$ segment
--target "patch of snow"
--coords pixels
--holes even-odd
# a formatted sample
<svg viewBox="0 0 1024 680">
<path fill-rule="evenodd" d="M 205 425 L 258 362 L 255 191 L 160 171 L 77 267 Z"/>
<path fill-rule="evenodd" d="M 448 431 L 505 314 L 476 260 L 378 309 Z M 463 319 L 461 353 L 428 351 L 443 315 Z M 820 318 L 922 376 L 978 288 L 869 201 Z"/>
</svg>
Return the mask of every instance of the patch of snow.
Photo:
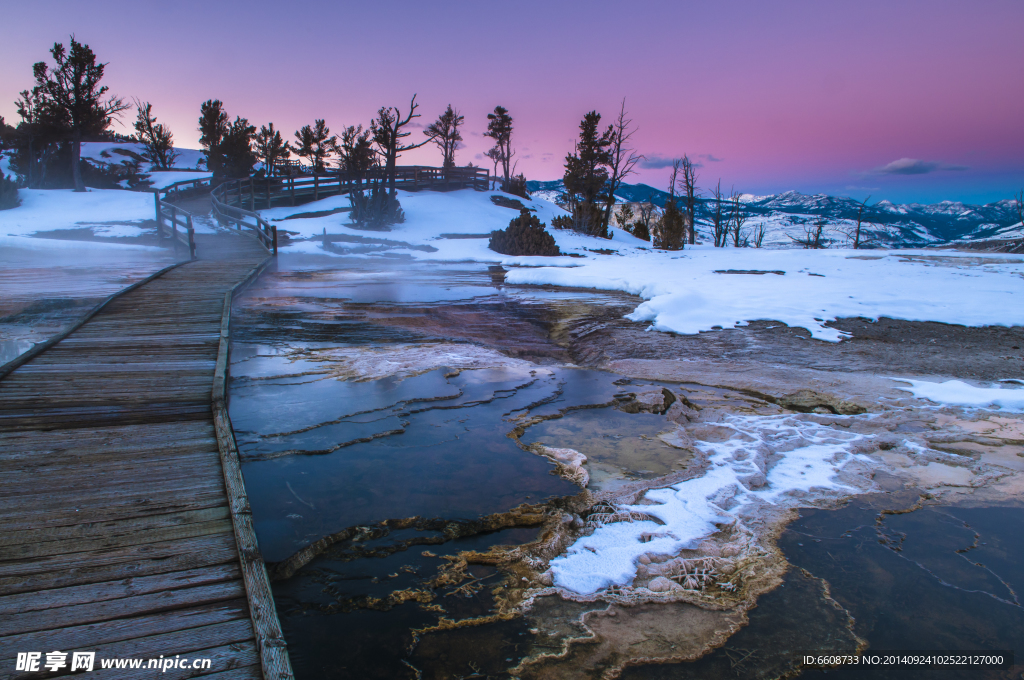
<svg viewBox="0 0 1024 680">
<path fill-rule="evenodd" d="M 589 594 L 613 585 L 631 585 L 641 555 L 676 555 L 680 550 L 696 548 L 700 541 L 718 530 L 717 525 L 740 521 L 766 504 L 793 508 L 805 501 L 809 492 L 828 491 L 849 494 L 865 491 L 842 483 L 835 476 L 853 460 L 869 461 L 866 456 L 850 453 L 849 446 L 867 437 L 790 415 L 770 416 L 729 415 L 719 424 L 736 432 L 730 439 L 720 443 L 700 442 L 695 443 L 709 458 L 705 474 L 665 488 L 648 491 L 644 498 L 657 504 L 616 506 L 618 511 L 643 513 L 663 523 L 646 520 L 599 525 L 591 536 L 580 537 L 563 555 L 549 562 L 556 586 L 581 594 Z"/>
<path fill-rule="evenodd" d="M 112 222 L 140 222 L 154 219 L 153 197 L 150 193 L 115 190 L 91 189 L 82 193 L 76 193 L 71 190 L 42 190 L 20 189 L 21 206 L 0 212 L 0 236 L 27 236 L 47 231 L 105 226 Z"/>
<path fill-rule="evenodd" d="M 976 387 L 958 380 L 950 380 L 942 383 L 896 378 L 892 379 L 898 381 L 908 383 L 911 387 L 897 387 L 896 389 L 911 392 L 916 398 L 929 400 L 938 403 L 984 408 L 998 407 L 1003 410 L 1017 412 L 1024 412 L 1024 389 L 1004 387 Z"/>
<path fill-rule="evenodd" d="M 93 234 L 100 237 L 113 237 L 117 238 L 124 237 L 134 237 L 143 235 L 147 231 L 139 226 L 126 225 L 103 225 L 101 226 L 95 226 L 91 227 Z"/>
</svg>

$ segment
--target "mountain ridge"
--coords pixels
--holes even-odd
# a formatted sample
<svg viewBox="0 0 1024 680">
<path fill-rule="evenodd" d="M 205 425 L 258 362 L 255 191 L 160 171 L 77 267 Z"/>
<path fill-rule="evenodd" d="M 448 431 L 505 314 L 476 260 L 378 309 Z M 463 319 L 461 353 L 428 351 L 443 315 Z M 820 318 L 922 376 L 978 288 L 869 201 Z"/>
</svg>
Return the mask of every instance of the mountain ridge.
<svg viewBox="0 0 1024 680">
<path fill-rule="evenodd" d="M 863 229 L 869 242 L 888 246 L 919 246 L 994 239 L 1024 238 L 1024 231 L 1018 219 L 1014 199 L 1005 199 L 984 205 L 967 204 L 956 201 L 944 201 L 933 204 L 897 204 L 884 200 L 865 206 L 863 216 Z M 766 196 L 740 195 L 750 225 L 763 221 L 770 232 L 780 232 L 767 240 L 784 244 L 802 236 L 811 226 L 823 218 L 832 241 L 842 240 L 855 225 L 861 203 L 853 199 L 822 194 L 805 194 L 793 190 Z M 641 202 L 649 200 L 662 208 L 670 194 L 644 184 L 623 184 L 615 195 L 623 202 Z M 527 183 L 528 190 L 537 197 L 554 201 L 565 190 L 561 180 L 543 182 L 533 180 Z M 710 222 L 709 199 L 705 195 L 698 203 L 696 213 L 698 233 L 705 231 Z"/>
</svg>

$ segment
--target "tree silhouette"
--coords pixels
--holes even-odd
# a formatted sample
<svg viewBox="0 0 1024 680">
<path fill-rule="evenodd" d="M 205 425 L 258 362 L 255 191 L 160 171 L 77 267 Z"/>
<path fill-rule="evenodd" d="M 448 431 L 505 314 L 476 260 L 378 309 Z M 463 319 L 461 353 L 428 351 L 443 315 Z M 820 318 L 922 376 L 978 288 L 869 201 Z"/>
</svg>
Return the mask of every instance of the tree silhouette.
<svg viewBox="0 0 1024 680">
<path fill-rule="evenodd" d="M 62 43 L 55 43 L 50 51 L 56 66 L 51 70 L 45 62 L 38 62 L 32 67 L 36 83 L 32 93 L 41 98 L 41 106 L 50 110 L 50 117 L 63 119 L 71 133 L 72 141 L 72 174 L 76 193 L 85 191 L 80 167 L 82 138 L 84 134 L 102 132 L 108 127 L 114 117 L 130 107 L 120 98 L 115 96 L 104 98 L 109 88 L 99 84 L 104 74 L 106 64 L 96 62 L 96 56 L 88 46 L 78 42 L 72 34 L 68 51 Z"/>
</svg>

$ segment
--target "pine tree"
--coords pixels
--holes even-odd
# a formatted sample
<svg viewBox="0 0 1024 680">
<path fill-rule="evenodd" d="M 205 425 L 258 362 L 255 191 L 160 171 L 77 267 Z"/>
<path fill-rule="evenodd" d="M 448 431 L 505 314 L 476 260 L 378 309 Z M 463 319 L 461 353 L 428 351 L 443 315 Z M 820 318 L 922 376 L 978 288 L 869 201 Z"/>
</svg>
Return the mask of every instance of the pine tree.
<svg viewBox="0 0 1024 680">
<path fill-rule="evenodd" d="M 598 132 L 601 116 L 594 110 L 585 115 L 580 125 L 580 134 L 573 153 L 567 155 L 563 179 L 567 208 L 573 215 L 574 229 L 582 233 L 609 238 L 602 207 L 598 204 L 603 203 L 609 177 L 608 166 L 611 160 L 610 149 L 613 131 L 611 126 L 603 133 Z"/>
<path fill-rule="evenodd" d="M 442 152 L 444 169 L 455 167 L 455 152 L 459 144 L 463 139 L 458 128 L 463 124 L 464 118 L 449 104 L 445 112 L 441 114 L 437 120 L 428 126 L 424 132 Z"/>
<path fill-rule="evenodd" d="M 294 133 L 298 144 L 293 148 L 296 154 L 309 160 L 314 174 L 321 174 L 325 172 L 327 159 L 339 151 L 337 137 L 331 134 L 323 119 L 317 119 L 312 127 L 307 125 Z"/>
<path fill-rule="evenodd" d="M 81 172 L 81 143 L 84 135 L 102 132 L 109 126 L 113 118 L 129 108 L 120 97 L 112 96 L 104 99 L 109 87 L 98 85 L 104 74 L 106 64 L 96 62 L 96 56 L 88 46 L 78 42 L 71 35 L 69 51 L 60 43 L 55 43 L 50 51 L 56 66 L 51 70 L 45 62 L 38 62 L 32 67 L 36 83 L 32 93 L 41 98 L 42 108 L 49 109 L 48 116 L 51 120 L 62 119 L 71 133 L 72 148 L 71 168 L 75 191 L 84 192 L 85 188 Z"/>
<path fill-rule="evenodd" d="M 217 178 L 223 174 L 223 161 L 221 147 L 230 127 L 229 118 L 220 100 L 208 100 L 201 105 L 201 115 L 199 120 L 200 142 L 201 147 L 205 150 L 207 158 L 207 167 Z"/>
<path fill-rule="evenodd" d="M 360 177 L 377 164 L 377 155 L 370 140 L 371 130 L 365 130 L 360 126 L 349 126 L 343 130 L 339 147 L 339 168 L 346 173 Z"/>
<path fill-rule="evenodd" d="M 508 110 L 501 106 L 496 106 L 493 113 L 487 114 L 488 126 L 484 136 L 494 139 L 503 172 L 503 182 L 502 189 L 506 191 L 509 187 L 510 178 L 512 174 L 511 159 L 515 155 L 511 145 L 511 138 L 513 130 L 513 119 L 509 114 Z"/>
<path fill-rule="evenodd" d="M 156 118 L 152 113 L 152 105 L 148 102 L 136 101 L 137 113 L 137 118 L 134 125 L 138 138 L 145 148 L 145 154 L 147 158 L 155 167 L 165 170 L 170 169 L 178 155 L 173 146 L 173 136 L 169 128 L 162 124 L 156 122 Z"/>
<path fill-rule="evenodd" d="M 655 232 L 655 247 L 670 250 L 684 249 L 686 239 L 685 216 L 678 206 L 675 193 L 679 171 L 682 165 L 682 159 L 675 159 L 673 163 L 673 170 L 669 184 L 669 197 L 666 202 L 660 226 Z"/>
<path fill-rule="evenodd" d="M 278 162 L 289 158 L 291 154 L 291 146 L 284 141 L 279 130 L 275 130 L 273 122 L 268 125 L 262 125 L 254 140 L 255 151 L 257 158 L 263 165 L 267 177 L 275 175 Z"/>
<path fill-rule="evenodd" d="M 250 176 L 257 159 L 253 146 L 256 130 L 245 118 L 237 117 L 228 129 L 219 148 L 223 171 L 226 176 L 236 178 L 245 178 Z"/>
</svg>

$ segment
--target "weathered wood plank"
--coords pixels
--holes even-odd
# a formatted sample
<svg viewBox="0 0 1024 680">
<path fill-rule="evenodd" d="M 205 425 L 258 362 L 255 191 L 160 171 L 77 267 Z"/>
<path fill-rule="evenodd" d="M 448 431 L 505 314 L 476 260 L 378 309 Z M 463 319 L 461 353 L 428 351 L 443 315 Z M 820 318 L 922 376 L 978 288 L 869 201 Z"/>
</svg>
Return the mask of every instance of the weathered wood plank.
<svg viewBox="0 0 1024 680">
<path fill-rule="evenodd" d="M 0 597 L 0 615 L 8 615 L 105 601 L 188 587 L 241 579 L 238 564 L 222 564 L 202 568 L 138 577 L 131 577 L 119 580 L 16 594 Z"/>
<path fill-rule="evenodd" d="M 81 538 L 51 541 L 45 541 L 0 547 L 0 562 L 17 561 L 34 558 L 99 551 L 181 539 L 187 539 L 223 533 L 233 533 L 233 528 L 229 519 L 219 520 L 175 526 L 87 539 Z"/>
<path fill-rule="evenodd" d="M 13 531 L 0 535 L 0 546 L 16 545 L 43 541 L 63 541 L 115 536 L 127 533 L 146 532 L 151 530 L 228 519 L 230 514 L 226 506 L 178 513 L 171 513 L 103 522 L 92 522 L 63 527 L 50 527 L 44 530 L 36 528 L 27 530 Z"/>
<path fill-rule="evenodd" d="M 0 614 L 0 636 L 86 624 L 160 612 L 190 606 L 195 606 L 245 597 L 244 585 L 236 580 L 163 591 L 105 601 L 86 603 L 51 609 L 4 614 Z"/>
<path fill-rule="evenodd" d="M 0 563 L 0 577 L 31 575 L 73 569 L 129 563 L 133 564 L 152 559 L 158 559 L 183 554 L 192 554 L 209 549 L 222 548 L 234 539 L 230 534 L 217 533 L 203 536 L 137 545 L 123 546 L 90 552 L 42 556 L 25 560 L 13 560 Z"/>
<path fill-rule="evenodd" d="M 0 592 L 11 594 L 42 591 L 59 588 L 180 571 L 203 568 L 227 564 L 238 564 L 237 551 L 233 545 L 223 544 L 218 546 L 211 547 L 201 554 L 188 553 L 178 554 L 137 562 L 125 562 L 94 567 L 78 567 L 41 573 L 0 578 Z"/>
<path fill-rule="evenodd" d="M 240 619 L 248 620 L 248 607 L 244 598 L 198 607 L 174 610 L 157 614 L 58 629 L 21 633 L 0 638 L 0 668 L 9 668 L 7 661 L 15 658 L 18 651 L 38 650 L 97 650 L 101 645 L 182 630 L 198 628 Z"/>
</svg>

